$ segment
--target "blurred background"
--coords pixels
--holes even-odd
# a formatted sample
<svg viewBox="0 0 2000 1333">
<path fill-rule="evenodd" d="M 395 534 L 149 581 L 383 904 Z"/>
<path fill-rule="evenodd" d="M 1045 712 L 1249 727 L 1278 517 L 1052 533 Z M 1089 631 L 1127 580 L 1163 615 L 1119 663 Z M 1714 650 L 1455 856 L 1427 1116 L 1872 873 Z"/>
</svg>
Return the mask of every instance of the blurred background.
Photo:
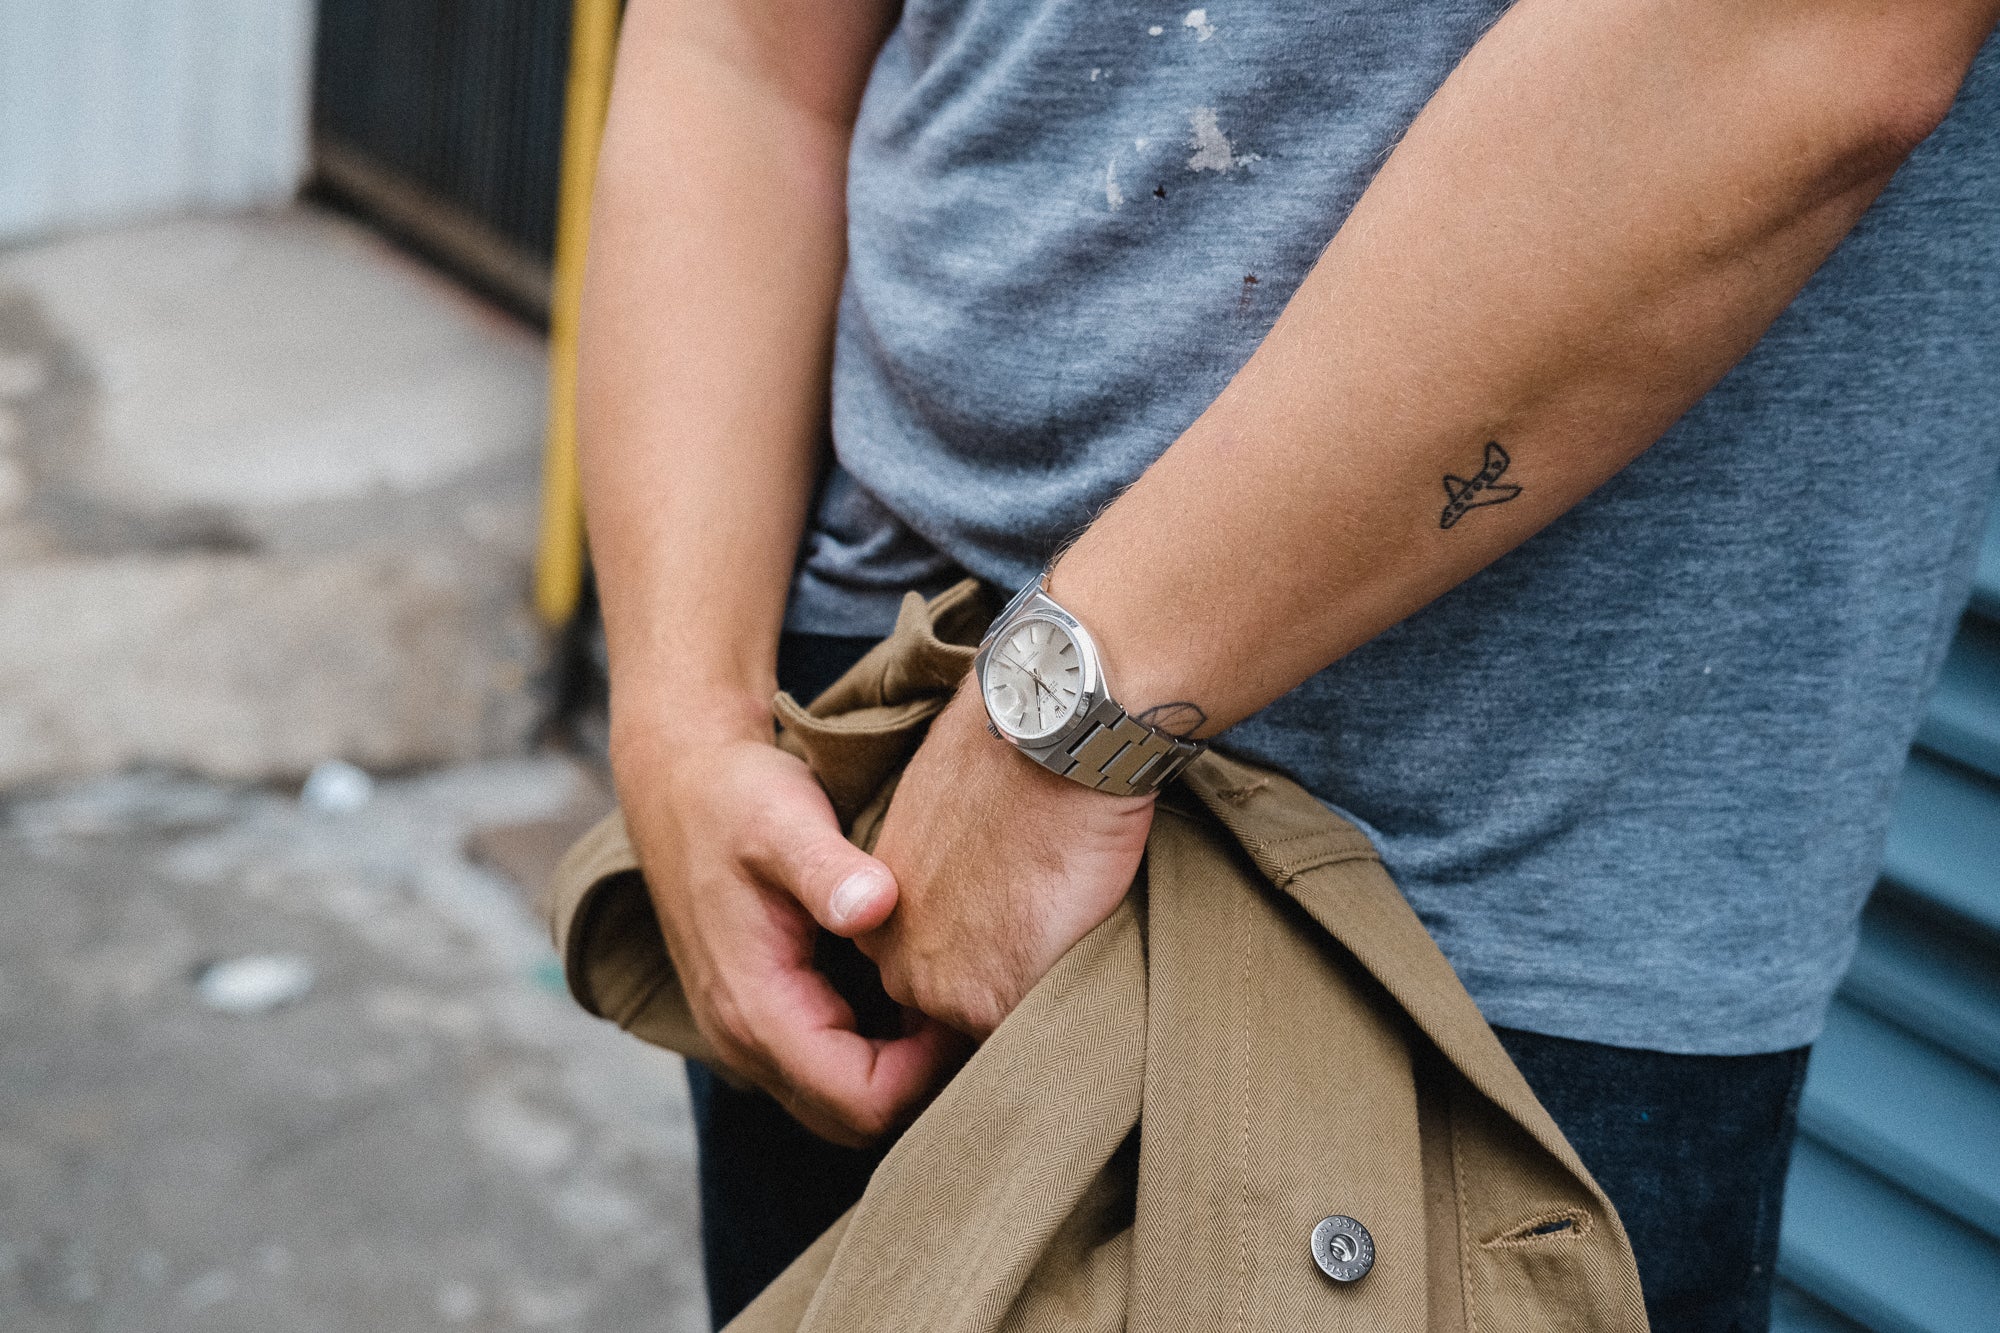
<svg viewBox="0 0 2000 1333">
<path fill-rule="evenodd" d="M 0 1327 L 9 1330 L 688 1330 L 703 1327 L 685 1097 L 678 1064 L 585 1017 L 564 994 L 532 903 L 567 840 L 605 809 L 601 654 L 582 560 L 569 427 L 575 285 L 618 0 L 0 0 L 0 1012 Z M 2000 1330 L 2000 529 L 1901 790 L 1885 878 L 1808 1084 L 1783 1236 L 1781 1329 Z"/>
<path fill-rule="evenodd" d="M 607 807 L 587 631 L 569 632 L 580 591 L 573 498 L 561 484 L 541 519 L 564 132 L 594 123 L 617 5 L 560 0 L 0 0 L 0 920 L 0 1330 L 689 1330 L 703 1327 L 684 1091 L 677 1062 L 587 1017 L 567 998 L 531 899 L 571 836 Z M 537 551 L 552 569 L 550 605 L 533 601 Z M 584 113 L 566 115 L 573 63 Z"/>
</svg>

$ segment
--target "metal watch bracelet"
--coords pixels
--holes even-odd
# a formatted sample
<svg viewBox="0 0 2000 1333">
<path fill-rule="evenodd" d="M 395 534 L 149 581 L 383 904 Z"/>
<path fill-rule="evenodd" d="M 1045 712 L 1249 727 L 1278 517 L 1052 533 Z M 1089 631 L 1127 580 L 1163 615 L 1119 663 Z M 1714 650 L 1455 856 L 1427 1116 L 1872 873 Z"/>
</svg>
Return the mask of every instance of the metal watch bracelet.
<svg viewBox="0 0 2000 1333">
<path fill-rule="evenodd" d="M 1045 767 L 1093 789 L 1117 795 L 1143 795 L 1156 791 L 1174 778 L 1207 747 L 1204 743 L 1179 738 L 1136 721 L 1111 699 L 1103 697 L 1085 714 L 1083 731 L 1066 744 L 1048 747 L 1045 757 L 1026 746 L 1017 746 Z"/>
<path fill-rule="evenodd" d="M 1167 783 L 1207 747 L 1206 743 L 1178 737 L 1134 719 L 1111 696 L 1099 661 L 1092 661 L 1097 687 L 1080 701 L 1077 713 L 1046 739 L 1029 740 L 1004 733 L 996 724 L 988 705 L 988 728 L 1043 767 L 1093 789 L 1117 795 L 1148 795 Z M 1078 642 L 1096 659 L 1095 643 L 1076 618 L 1046 593 L 1046 571 L 1014 596 L 988 629 L 975 665 L 983 698 L 987 689 L 984 675 L 987 653 L 1012 625 L 1029 616 L 1053 614 L 1075 630 Z"/>
</svg>

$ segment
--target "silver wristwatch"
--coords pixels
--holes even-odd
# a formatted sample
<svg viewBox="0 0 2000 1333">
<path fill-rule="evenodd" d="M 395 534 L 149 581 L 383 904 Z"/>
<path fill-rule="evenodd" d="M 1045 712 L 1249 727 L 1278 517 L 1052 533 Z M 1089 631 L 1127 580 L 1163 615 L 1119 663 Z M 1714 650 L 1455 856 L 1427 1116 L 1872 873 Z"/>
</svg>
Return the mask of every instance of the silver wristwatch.
<svg viewBox="0 0 2000 1333">
<path fill-rule="evenodd" d="M 1112 698 L 1095 643 L 1080 622 L 1045 592 L 1046 573 L 1022 589 L 992 623 L 974 659 L 973 670 L 993 731 L 1040 765 L 1091 788 L 1121 795 L 1142 795 L 1158 790 L 1206 748 L 1205 743 L 1178 737 L 1135 720 Z"/>
</svg>

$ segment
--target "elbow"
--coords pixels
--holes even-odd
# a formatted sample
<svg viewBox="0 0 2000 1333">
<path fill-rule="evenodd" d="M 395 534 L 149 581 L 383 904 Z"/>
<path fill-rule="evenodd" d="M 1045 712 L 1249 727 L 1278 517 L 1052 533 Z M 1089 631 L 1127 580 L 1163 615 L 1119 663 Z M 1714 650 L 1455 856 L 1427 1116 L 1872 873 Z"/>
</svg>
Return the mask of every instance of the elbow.
<svg viewBox="0 0 2000 1333">
<path fill-rule="evenodd" d="M 1858 185 L 1877 185 L 1942 124 L 1952 108 L 1971 63 L 1991 27 L 1987 4 L 1909 4 L 1871 15 L 1830 36 L 1837 49 L 1832 59 L 1818 60 L 1814 78 L 1841 175 Z M 1964 22 L 1940 21 L 1953 9 Z"/>
<path fill-rule="evenodd" d="M 1948 74 L 1929 72 L 1889 81 L 1889 86 L 1875 90 L 1857 110 L 1851 154 L 1858 168 L 1871 175 L 1885 175 L 1893 171 L 1940 126 L 1954 105 L 1964 70 Z"/>
</svg>

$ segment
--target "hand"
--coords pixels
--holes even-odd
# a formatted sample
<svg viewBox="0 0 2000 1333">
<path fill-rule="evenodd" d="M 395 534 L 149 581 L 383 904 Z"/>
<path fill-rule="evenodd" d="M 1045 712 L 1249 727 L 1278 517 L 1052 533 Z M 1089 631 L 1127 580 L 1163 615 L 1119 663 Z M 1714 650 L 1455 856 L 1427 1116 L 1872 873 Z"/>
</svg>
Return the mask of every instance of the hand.
<svg viewBox="0 0 2000 1333">
<path fill-rule="evenodd" d="M 880 925 L 897 902 L 896 883 L 886 867 L 845 840 L 826 797 L 806 766 L 762 737 L 747 734 L 695 742 L 645 730 L 615 746 L 614 761 L 623 806 L 668 947 L 699 1028 L 730 1072 L 765 1089 L 812 1131 L 836 1143 L 857 1147 L 889 1133 L 918 1109 L 963 1054 L 959 1036 L 913 1012 L 906 1036 L 888 1041 L 862 1036 L 851 1007 L 812 965 L 818 929 L 849 935 Z"/>
<path fill-rule="evenodd" d="M 977 692 L 966 689 L 947 706 L 912 759 L 891 802 L 875 851 L 900 886 L 897 907 L 880 928 L 858 937 L 859 946 L 879 965 L 890 996 L 977 1039 L 989 1034 L 1069 948 L 1110 915 L 1131 887 L 1142 857 L 1154 807 L 1153 797 L 1122 797 L 1096 792 L 1041 768 L 990 734 Z"/>
</svg>

